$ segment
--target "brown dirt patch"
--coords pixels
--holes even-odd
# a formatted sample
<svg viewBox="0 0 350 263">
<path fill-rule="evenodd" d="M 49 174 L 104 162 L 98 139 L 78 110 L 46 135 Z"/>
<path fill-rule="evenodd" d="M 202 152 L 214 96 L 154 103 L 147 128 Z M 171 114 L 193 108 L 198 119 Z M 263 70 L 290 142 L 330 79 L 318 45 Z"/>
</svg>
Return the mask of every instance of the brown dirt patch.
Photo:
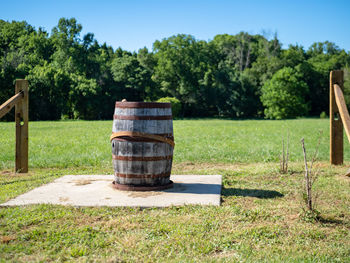
<svg viewBox="0 0 350 263">
<path fill-rule="evenodd" d="M 68 197 L 59 197 L 59 201 L 62 202 L 66 202 L 70 200 Z"/>
<path fill-rule="evenodd" d="M 14 236 L 1 236 L 0 241 L 1 239 L 1 243 L 6 243 L 6 244 L 16 239 L 16 237 Z"/>
<path fill-rule="evenodd" d="M 87 184 L 91 184 L 92 180 L 85 179 L 81 179 L 79 180 L 75 180 L 74 182 L 76 186 L 87 185 Z"/>
</svg>

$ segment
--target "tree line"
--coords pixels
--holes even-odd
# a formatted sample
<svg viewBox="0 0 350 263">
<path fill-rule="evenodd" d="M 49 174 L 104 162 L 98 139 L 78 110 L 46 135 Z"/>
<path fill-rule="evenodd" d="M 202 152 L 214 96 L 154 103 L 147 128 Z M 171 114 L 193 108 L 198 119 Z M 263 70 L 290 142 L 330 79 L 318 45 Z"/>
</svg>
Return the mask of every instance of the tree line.
<svg viewBox="0 0 350 263">
<path fill-rule="evenodd" d="M 0 104 L 14 94 L 14 79 L 23 78 L 29 80 L 30 96 L 30 120 L 87 119 L 111 119 L 115 101 L 125 99 L 129 101 L 154 101 L 167 96 L 181 104 L 180 117 L 268 118 L 273 119 L 293 118 L 300 116 L 318 116 L 323 112 L 328 112 L 329 86 L 329 74 L 330 70 L 343 69 L 349 76 L 350 53 L 338 47 L 332 42 L 317 42 L 306 50 L 300 45 L 291 45 L 284 50 L 276 35 L 271 40 L 261 35 L 252 35 L 244 32 L 234 35 L 225 34 L 217 35 L 210 41 L 199 40 L 190 35 L 180 34 L 154 41 L 152 52 L 145 47 L 133 53 L 119 48 L 115 50 L 105 43 L 99 44 L 91 32 L 81 37 L 82 26 L 74 19 L 61 18 L 50 34 L 41 28 L 37 29 L 25 22 L 0 20 Z M 347 94 L 350 87 L 348 80 L 345 84 Z M 10 115 L 7 120 L 14 117 Z"/>
</svg>

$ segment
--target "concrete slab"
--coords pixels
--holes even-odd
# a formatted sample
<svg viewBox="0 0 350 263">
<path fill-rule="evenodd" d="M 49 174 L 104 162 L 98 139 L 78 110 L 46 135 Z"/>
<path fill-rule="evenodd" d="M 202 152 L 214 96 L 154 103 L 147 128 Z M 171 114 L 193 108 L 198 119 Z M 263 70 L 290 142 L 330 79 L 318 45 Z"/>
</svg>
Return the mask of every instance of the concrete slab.
<svg viewBox="0 0 350 263">
<path fill-rule="evenodd" d="M 67 175 L 57 179 L 51 183 L 41 186 L 0 205 L 1 206 L 11 206 L 37 204 L 43 203 L 78 206 L 108 206 L 115 207 L 120 206 L 124 207 L 128 206 L 137 207 L 156 207 L 177 206 L 189 204 L 210 205 L 220 206 L 220 200 L 222 179 L 221 175 L 172 175 L 171 179 L 174 183 L 174 188 L 160 191 L 142 192 L 120 191 L 112 187 L 113 175 Z"/>
</svg>

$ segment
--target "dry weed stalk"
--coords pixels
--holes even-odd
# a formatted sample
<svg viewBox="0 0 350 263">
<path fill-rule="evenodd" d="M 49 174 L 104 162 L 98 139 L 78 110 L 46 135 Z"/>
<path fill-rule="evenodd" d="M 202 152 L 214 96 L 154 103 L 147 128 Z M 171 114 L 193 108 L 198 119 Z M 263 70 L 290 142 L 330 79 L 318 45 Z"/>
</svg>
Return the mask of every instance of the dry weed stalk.
<svg viewBox="0 0 350 263">
<path fill-rule="evenodd" d="M 280 159 L 280 173 L 288 173 L 288 169 L 289 153 L 289 131 L 287 135 L 287 141 L 286 150 L 285 152 L 285 147 L 284 138 L 282 138 L 282 155 Z"/>
<path fill-rule="evenodd" d="M 310 167 L 308 167 L 306 151 L 304 142 L 304 138 L 301 139 L 301 141 L 303 152 L 304 157 L 305 173 L 305 181 L 306 199 L 306 203 L 308 210 L 312 212 L 314 209 L 314 205 L 315 197 L 313 197 L 312 193 L 312 189 L 313 185 L 317 179 L 319 174 L 318 171 L 314 172 L 313 170 L 312 172 L 313 165 L 317 158 L 320 144 L 321 140 L 322 132 L 321 130 L 317 146 L 316 147 L 314 154 L 311 161 Z"/>
</svg>

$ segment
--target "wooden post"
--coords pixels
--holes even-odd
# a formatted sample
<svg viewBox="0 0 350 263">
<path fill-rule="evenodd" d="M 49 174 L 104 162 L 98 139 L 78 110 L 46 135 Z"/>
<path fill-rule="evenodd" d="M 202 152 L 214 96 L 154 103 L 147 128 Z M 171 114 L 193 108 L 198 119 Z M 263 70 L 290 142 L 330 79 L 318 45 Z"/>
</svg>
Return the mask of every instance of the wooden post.
<svg viewBox="0 0 350 263">
<path fill-rule="evenodd" d="M 15 106 L 16 135 L 16 152 L 15 171 L 19 173 L 28 173 L 28 81 L 22 79 L 20 80 L 16 80 L 15 91 L 16 93 L 23 92 L 23 98 Z"/>
<path fill-rule="evenodd" d="M 336 104 L 335 96 L 334 91 L 334 84 L 338 84 L 343 91 L 343 71 L 338 70 L 336 71 L 331 71 L 330 74 L 330 113 L 329 111 L 330 117 L 330 160 L 331 164 L 338 165 L 343 164 L 343 126 L 341 118 L 339 114 L 339 110 Z"/>
</svg>

